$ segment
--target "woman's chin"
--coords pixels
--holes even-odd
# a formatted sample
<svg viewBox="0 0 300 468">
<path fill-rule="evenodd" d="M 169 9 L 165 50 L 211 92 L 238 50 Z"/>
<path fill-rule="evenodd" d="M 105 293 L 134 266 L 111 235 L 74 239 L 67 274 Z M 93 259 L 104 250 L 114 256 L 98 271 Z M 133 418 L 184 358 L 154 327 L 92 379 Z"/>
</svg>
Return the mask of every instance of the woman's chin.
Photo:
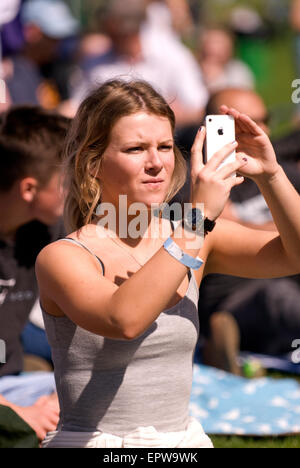
<svg viewBox="0 0 300 468">
<path fill-rule="evenodd" d="M 153 206 L 157 206 L 163 204 L 165 199 L 166 198 L 164 194 L 162 195 L 157 195 L 153 196 L 153 195 L 144 199 L 142 203 L 143 203 L 148 210 L 152 208 Z"/>
</svg>

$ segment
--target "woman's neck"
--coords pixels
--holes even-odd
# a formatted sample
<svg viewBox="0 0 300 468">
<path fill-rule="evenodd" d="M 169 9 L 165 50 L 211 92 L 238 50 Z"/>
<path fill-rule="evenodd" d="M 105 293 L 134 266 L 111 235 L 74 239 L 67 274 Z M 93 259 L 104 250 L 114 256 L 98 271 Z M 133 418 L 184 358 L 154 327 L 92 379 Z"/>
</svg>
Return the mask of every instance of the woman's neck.
<svg viewBox="0 0 300 468">
<path fill-rule="evenodd" d="M 119 242 L 133 249 L 138 247 L 147 249 L 152 247 L 160 239 L 168 237 L 170 229 L 170 223 L 166 223 L 166 220 L 162 220 L 159 216 L 154 215 L 153 212 L 148 211 L 141 214 L 135 215 L 119 216 L 117 215 L 115 220 L 109 223 L 106 216 L 96 216 L 92 223 L 105 229 L 108 234 Z"/>
</svg>

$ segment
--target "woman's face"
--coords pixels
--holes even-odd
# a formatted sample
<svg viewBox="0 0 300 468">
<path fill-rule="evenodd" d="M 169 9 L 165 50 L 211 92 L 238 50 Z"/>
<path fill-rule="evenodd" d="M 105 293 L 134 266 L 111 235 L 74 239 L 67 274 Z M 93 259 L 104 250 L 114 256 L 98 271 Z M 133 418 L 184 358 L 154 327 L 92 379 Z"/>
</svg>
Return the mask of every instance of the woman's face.
<svg viewBox="0 0 300 468">
<path fill-rule="evenodd" d="M 149 208 L 153 204 L 159 204 L 163 202 L 170 186 L 175 164 L 174 143 L 171 125 L 167 118 L 144 112 L 140 112 L 132 115 L 123 117 L 118 120 L 111 132 L 109 145 L 103 155 L 102 169 L 99 177 L 102 185 L 102 202 L 109 202 L 117 206 L 119 195 L 127 195 L 128 205 L 135 202 L 143 203 Z"/>
</svg>

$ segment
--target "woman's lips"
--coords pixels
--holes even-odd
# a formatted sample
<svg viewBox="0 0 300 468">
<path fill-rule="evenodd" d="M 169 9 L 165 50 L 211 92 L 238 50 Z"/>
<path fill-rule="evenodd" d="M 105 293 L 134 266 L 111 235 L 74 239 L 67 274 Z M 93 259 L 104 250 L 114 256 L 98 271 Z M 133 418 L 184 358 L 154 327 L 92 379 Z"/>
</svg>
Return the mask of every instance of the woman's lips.
<svg viewBox="0 0 300 468">
<path fill-rule="evenodd" d="M 152 188 L 159 188 L 162 184 L 164 181 L 160 179 L 154 180 L 155 179 L 143 182 L 144 185 L 147 185 L 147 187 Z"/>
<path fill-rule="evenodd" d="M 163 181 L 163 179 L 151 179 L 147 180 L 143 182 L 144 184 L 153 183 L 162 183 Z"/>
</svg>

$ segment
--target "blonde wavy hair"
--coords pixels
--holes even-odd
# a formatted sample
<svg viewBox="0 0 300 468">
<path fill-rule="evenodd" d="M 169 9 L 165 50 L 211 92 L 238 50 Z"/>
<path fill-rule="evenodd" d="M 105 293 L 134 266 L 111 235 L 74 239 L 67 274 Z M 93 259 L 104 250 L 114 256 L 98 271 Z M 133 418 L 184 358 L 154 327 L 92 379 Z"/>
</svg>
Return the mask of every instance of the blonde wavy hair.
<svg viewBox="0 0 300 468">
<path fill-rule="evenodd" d="M 127 82 L 120 80 L 111 80 L 106 82 L 88 96 L 81 104 L 68 132 L 64 154 L 63 164 L 65 199 L 64 214 L 65 225 L 68 232 L 75 231 L 90 223 L 95 214 L 96 208 L 101 201 L 101 185 L 97 175 L 101 169 L 102 156 L 110 141 L 111 130 L 120 118 L 143 111 L 168 118 L 171 125 L 173 136 L 175 129 L 175 115 L 165 100 L 147 83 L 143 81 L 135 81 Z M 164 202 L 168 203 L 183 185 L 186 179 L 186 162 L 179 149 L 175 146 L 174 150 L 175 156 L 175 166 L 169 190 Z"/>
</svg>

